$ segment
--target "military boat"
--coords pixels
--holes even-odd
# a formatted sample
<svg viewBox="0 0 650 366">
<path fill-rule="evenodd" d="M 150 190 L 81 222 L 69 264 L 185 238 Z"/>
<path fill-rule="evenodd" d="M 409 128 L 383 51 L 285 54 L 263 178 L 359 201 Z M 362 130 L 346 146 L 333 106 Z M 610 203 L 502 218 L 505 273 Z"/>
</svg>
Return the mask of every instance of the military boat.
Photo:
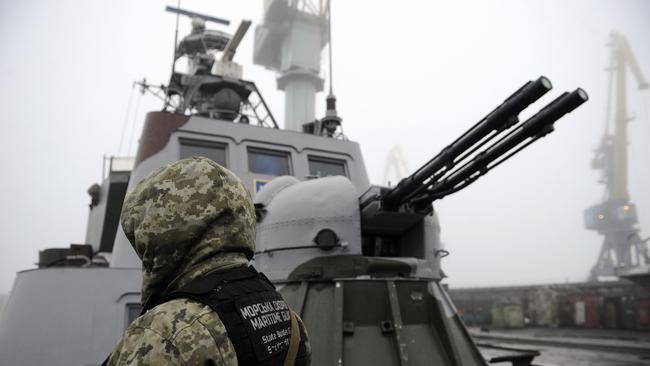
<svg viewBox="0 0 650 366">
<path fill-rule="evenodd" d="M 164 109 L 147 114 L 135 159 L 115 157 L 108 159 L 105 179 L 89 188 L 90 204 L 86 244 L 41 250 L 37 268 L 19 272 L 0 324 L 0 365 L 99 365 L 117 342 L 125 328 L 140 312 L 141 264 L 120 227 L 119 217 L 125 193 L 149 173 L 171 162 L 193 156 L 206 156 L 237 174 L 254 197 L 258 222 L 254 265 L 273 281 L 292 307 L 304 320 L 311 334 L 314 365 L 484 365 L 489 362 L 531 363 L 537 352 L 493 347 L 487 351 L 476 346 L 460 319 L 441 282 L 445 276 L 439 262 L 447 253 L 440 241 L 440 225 L 432 203 L 466 187 L 528 145 L 553 131 L 554 122 L 588 100 L 582 89 L 564 93 L 527 120 L 519 121 L 518 114 L 553 88 L 549 80 L 543 76 L 528 82 L 422 167 L 393 187 L 371 186 L 359 145 L 343 135 L 334 95 L 329 91 L 324 118 L 314 119 L 314 94 L 324 86 L 319 76 L 320 58 L 299 57 L 298 49 L 307 45 L 318 54 L 329 41 L 327 3 L 320 9 L 307 11 L 294 1 L 266 1 L 264 20 L 255 28 L 256 61 L 279 73 L 278 84 L 287 94 L 285 130 L 280 128 L 255 83 L 242 79 L 242 67 L 233 60 L 238 46 L 251 23 L 243 20 L 234 35 L 210 28 L 205 24 L 228 24 L 226 20 L 168 6 L 169 11 L 192 19 L 192 32 L 177 42 L 174 59 L 187 58 L 189 67 L 184 72 L 173 70 L 169 84 L 159 87 L 140 82 L 141 89 L 164 95 Z M 285 21 L 287 16 L 295 26 L 289 29 L 272 26 Z"/>
</svg>

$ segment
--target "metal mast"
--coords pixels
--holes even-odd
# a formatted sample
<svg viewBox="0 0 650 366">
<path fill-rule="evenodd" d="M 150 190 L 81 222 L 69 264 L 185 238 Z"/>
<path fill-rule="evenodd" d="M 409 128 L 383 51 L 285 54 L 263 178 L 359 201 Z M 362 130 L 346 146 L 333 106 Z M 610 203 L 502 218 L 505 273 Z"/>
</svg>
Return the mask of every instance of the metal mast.
<svg viewBox="0 0 650 366">
<path fill-rule="evenodd" d="M 302 125 L 315 120 L 315 94 L 323 90 L 324 81 L 320 76 L 321 51 L 329 41 L 328 28 L 328 7 L 329 1 L 291 0 L 265 0 L 263 24 L 257 26 L 255 30 L 254 63 L 278 72 L 277 87 L 285 92 L 285 129 L 303 131 Z"/>
<path fill-rule="evenodd" d="M 641 71 L 626 37 L 620 33 L 612 32 L 610 36 L 611 57 L 609 91 L 605 130 L 604 136 L 592 162 L 592 168 L 603 171 L 601 181 L 606 187 L 603 202 L 585 210 L 585 222 L 588 229 L 595 230 L 604 237 L 599 257 L 590 274 L 590 280 L 596 280 L 601 276 L 614 276 L 621 275 L 633 269 L 650 265 L 646 244 L 640 239 L 635 205 L 631 203 L 628 191 L 628 154 L 627 150 L 628 138 L 628 123 L 632 120 L 627 111 L 627 71 L 628 67 L 635 76 L 639 89 L 648 89 L 648 84 Z M 612 106 L 615 110 L 612 116 Z"/>
</svg>

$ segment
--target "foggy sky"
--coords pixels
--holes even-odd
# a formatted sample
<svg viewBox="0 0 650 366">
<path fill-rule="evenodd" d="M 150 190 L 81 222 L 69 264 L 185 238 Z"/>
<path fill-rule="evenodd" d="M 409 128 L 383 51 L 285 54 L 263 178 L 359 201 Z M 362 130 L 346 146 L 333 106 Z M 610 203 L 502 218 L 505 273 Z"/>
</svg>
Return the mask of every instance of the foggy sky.
<svg viewBox="0 0 650 366">
<path fill-rule="evenodd" d="M 650 78 L 650 2 L 640 0 L 612 1 L 385 1 L 357 0 L 333 2 L 334 88 L 347 137 L 360 143 L 372 183 L 381 183 L 388 149 L 398 143 L 412 171 L 421 165 L 527 81 L 544 74 L 554 83 L 554 89 L 521 116 L 527 117 L 564 91 L 584 87 L 591 100 L 556 124 L 556 131 L 464 190 L 435 204 L 442 224 L 442 239 L 451 255 L 442 261 L 451 287 L 577 281 L 585 279 L 600 249 L 601 237 L 583 228 L 582 212 L 587 207 L 600 202 L 604 189 L 589 164 L 603 132 L 609 50 L 605 44 L 612 29 L 626 34 L 646 76 Z M 175 17 L 164 10 L 165 5 L 175 5 L 175 1 L 24 1 L 0 2 L 0 108 L 2 112 L 0 200 L 1 204 L 0 293 L 9 291 L 16 271 L 34 267 L 39 249 L 84 242 L 89 199 L 86 189 L 101 179 L 102 155 L 133 155 L 144 113 L 161 108 L 161 102 L 149 96 L 142 97 L 137 114 L 128 116 L 122 150 L 118 152 L 132 82 L 145 76 L 151 83 L 166 83 L 169 77 Z M 650 91 L 639 92 L 630 74 L 628 108 L 635 119 L 630 125 L 630 195 L 638 207 L 642 237 L 650 236 L 650 174 L 646 158 L 650 152 Z M 275 74 L 252 64 L 253 29 L 244 39 L 235 59 L 244 66 L 244 78 L 255 81 L 280 122 L 283 118 L 283 94 L 276 91 Z M 258 23 L 262 16 L 262 1 L 183 1 L 181 7 L 233 20 L 230 33 L 244 17 Z M 317 114 L 324 114 L 324 95 L 318 94 Z M 181 36 L 189 31 L 189 21 L 181 19 Z M 130 111 L 135 114 L 136 96 Z"/>
</svg>

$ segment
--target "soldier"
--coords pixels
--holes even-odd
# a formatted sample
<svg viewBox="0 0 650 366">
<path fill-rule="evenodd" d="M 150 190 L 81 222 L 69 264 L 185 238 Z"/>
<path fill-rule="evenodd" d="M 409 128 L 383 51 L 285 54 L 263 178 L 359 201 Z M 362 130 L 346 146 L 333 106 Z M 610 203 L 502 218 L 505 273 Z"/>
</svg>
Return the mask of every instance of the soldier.
<svg viewBox="0 0 650 366">
<path fill-rule="evenodd" d="M 123 205 L 121 221 L 125 233 L 143 263 L 142 297 L 143 313 L 128 328 L 108 360 L 109 365 L 309 365 L 311 353 L 306 332 L 302 323 L 263 274 L 248 266 L 255 249 L 255 210 L 249 193 L 235 174 L 206 158 L 194 157 L 173 163 L 154 172 L 140 182 L 127 197 Z"/>
</svg>

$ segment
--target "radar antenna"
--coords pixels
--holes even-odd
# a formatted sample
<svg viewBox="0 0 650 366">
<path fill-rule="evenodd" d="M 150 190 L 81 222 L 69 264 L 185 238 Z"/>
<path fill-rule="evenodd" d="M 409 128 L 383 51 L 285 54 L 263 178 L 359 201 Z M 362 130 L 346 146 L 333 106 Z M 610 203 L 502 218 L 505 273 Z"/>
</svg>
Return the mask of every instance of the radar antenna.
<svg viewBox="0 0 650 366">
<path fill-rule="evenodd" d="M 230 25 L 230 21 L 226 19 L 220 18 L 199 13 L 182 9 L 180 9 L 180 1 L 178 1 L 178 7 L 166 6 L 166 11 L 174 13 L 178 15 L 184 15 L 194 19 L 195 18 L 201 19 L 204 21 L 208 21 L 228 26 Z"/>
</svg>

